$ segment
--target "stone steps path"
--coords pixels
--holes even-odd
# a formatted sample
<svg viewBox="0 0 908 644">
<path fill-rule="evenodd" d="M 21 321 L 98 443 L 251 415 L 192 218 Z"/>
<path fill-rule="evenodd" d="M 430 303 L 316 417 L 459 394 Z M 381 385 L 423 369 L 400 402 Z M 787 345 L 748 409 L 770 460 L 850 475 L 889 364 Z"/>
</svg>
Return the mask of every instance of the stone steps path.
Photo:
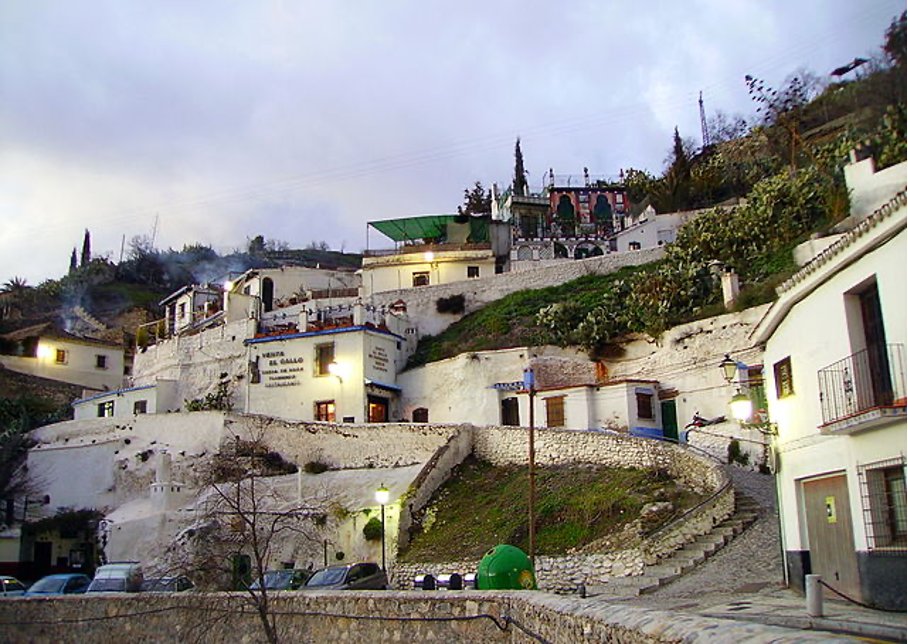
<svg viewBox="0 0 908 644">
<path fill-rule="evenodd" d="M 619 598 L 634 597 L 652 592 L 689 572 L 717 552 L 756 521 L 761 511 L 760 504 L 739 490 L 735 490 L 735 513 L 717 526 L 709 533 L 700 537 L 654 565 L 646 566 L 642 576 L 615 578 L 607 584 L 587 587 L 587 593 L 591 596 Z"/>
</svg>

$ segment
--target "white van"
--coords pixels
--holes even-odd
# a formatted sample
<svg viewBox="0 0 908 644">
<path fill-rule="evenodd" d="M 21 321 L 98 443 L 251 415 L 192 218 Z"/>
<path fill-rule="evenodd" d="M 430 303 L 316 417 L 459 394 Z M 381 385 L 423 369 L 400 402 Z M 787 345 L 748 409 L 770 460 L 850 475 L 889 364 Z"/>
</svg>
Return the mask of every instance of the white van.
<svg viewBox="0 0 908 644">
<path fill-rule="evenodd" d="M 140 592 L 144 577 L 141 565 L 137 562 L 117 562 L 100 566 L 96 571 L 94 578 L 88 588 L 86 592 Z"/>
</svg>

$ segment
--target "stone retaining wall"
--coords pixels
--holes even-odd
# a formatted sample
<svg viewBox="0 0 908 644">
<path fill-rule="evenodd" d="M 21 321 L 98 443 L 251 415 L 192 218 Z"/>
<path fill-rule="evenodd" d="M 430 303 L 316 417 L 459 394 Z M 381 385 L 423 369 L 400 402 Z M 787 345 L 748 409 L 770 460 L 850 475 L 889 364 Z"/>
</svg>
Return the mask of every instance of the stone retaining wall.
<svg viewBox="0 0 908 644">
<path fill-rule="evenodd" d="M 273 593 L 269 599 L 281 640 L 300 644 L 330 642 L 444 642 L 452 644 L 523 644 L 534 641 L 548 641 L 554 644 L 607 643 L 641 644 L 677 642 L 710 643 L 757 641 L 784 644 L 853 641 L 826 633 L 812 633 L 755 624 L 624 606 L 590 599 L 559 597 L 536 592 L 422 591 L 398 592 L 365 591 L 338 593 Z M 147 593 L 117 596 L 6 599 L 0 602 L 0 633 L 5 644 L 52 642 L 59 644 L 88 644 L 107 642 L 138 644 L 191 641 L 243 643 L 265 641 L 261 626 L 244 595 L 224 593 Z M 524 630 L 544 639 L 530 638 Z"/>
<path fill-rule="evenodd" d="M 641 265 L 658 260 L 664 255 L 664 247 L 659 247 L 632 252 L 612 253 L 603 256 L 543 266 L 451 283 L 375 293 L 371 298 L 371 304 L 378 306 L 387 306 L 399 300 L 406 302 L 408 317 L 418 327 L 420 336 L 437 334 L 461 317 L 511 293 L 529 289 L 537 289 L 561 284 L 589 274 L 608 274 L 627 266 Z M 439 314 L 437 310 L 437 300 L 453 295 L 463 295 L 465 299 L 465 309 L 462 315 Z"/>
<path fill-rule="evenodd" d="M 580 584 L 601 585 L 616 577 L 638 576 L 644 574 L 644 566 L 653 564 L 701 536 L 734 512 L 734 494 L 725 471 L 711 461 L 673 444 L 609 432 L 537 429 L 535 439 L 537 464 L 542 465 L 573 463 L 594 463 L 612 467 L 661 468 L 686 487 L 711 498 L 682 517 L 643 539 L 636 547 L 603 553 L 578 553 L 560 556 L 540 556 L 536 558 L 537 585 L 542 589 L 562 592 L 576 590 Z M 421 475 L 414 483 L 402 510 L 401 544 L 409 542 L 409 527 L 431 498 L 432 493 L 447 479 L 451 469 L 469 453 L 464 433 L 441 448 L 433 458 L 433 462 L 443 464 L 431 477 Z M 473 452 L 477 458 L 499 465 L 525 465 L 528 451 L 528 429 L 516 427 L 474 427 L 471 432 Z M 394 566 L 393 581 L 398 588 L 408 588 L 417 574 L 474 573 L 479 561 L 437 563 L 399 563 Z"/>
</svg>

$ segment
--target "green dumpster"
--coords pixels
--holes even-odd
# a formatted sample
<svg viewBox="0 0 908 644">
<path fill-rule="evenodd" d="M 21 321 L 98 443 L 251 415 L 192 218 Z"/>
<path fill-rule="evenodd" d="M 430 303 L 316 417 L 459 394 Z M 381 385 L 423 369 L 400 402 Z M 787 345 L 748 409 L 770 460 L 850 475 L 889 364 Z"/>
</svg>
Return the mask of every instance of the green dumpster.
<svg viewBox="0 0 908 644">
<path fill-rule="evenodd" d="M 533 566 L 528 556 L 519 548 L 509 545 L 496 545 L 485 554 L 478 567 L 476 579 L 476 588 L 481 590 L 504 589 L 518 590 L 522 589 L 533 590 L 537 588 Z"/>
</svg>

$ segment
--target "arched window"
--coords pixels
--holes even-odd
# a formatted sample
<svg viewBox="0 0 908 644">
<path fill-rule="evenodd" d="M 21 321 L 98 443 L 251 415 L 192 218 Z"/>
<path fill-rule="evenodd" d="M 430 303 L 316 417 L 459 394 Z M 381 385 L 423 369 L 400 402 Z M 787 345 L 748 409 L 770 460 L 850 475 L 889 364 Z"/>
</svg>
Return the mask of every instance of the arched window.
<svg viewBox="0 0 908 644">
<path fill-rule="evenodd" d="M 418 408 L 413 410 L 412 417 L 414 423 L 427 423 L 428 421 L 429 413 L 427 408 Z"/>
</svg>

